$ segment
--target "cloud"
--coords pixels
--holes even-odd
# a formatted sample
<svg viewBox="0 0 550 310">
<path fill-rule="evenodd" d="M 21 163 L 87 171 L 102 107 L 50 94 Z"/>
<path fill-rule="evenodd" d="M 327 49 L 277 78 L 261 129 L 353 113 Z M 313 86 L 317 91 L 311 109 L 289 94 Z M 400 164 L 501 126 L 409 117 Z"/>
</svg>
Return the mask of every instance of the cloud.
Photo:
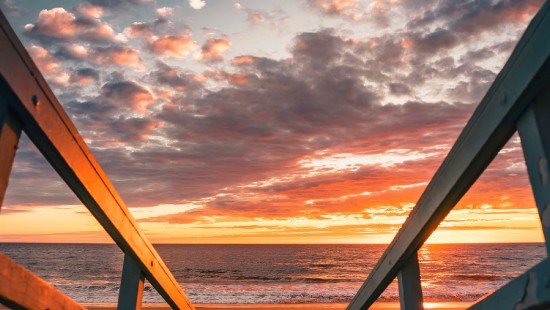
<svg viewBox="0 0 550 310">
<path fill-rule="evenodd" d="M 136 112 L 144 113 L 148 106 L 152 105 L 155 101 L 151 92 L 144 87 L 133 81 L 117 81 L 115 82 L 109 82 L 102 86 L 101 93 L 102 97 L 116 105 L 129 105 Z"/>
<path fill-rule="evenodd" d="M 69 40 L 78 39 L 86 42 L 99 43 L 105 43 L 117 41 L 116 40 L 114 31 L 110 25 L 95 18 L 83 17 L 78 17 L 62 8 L 54 8 L 49 10 L 45 9 L 40 12 L 37 19 L 34 24 L 26 24 L 24 30 L 24 34 L 30 37 L 38 40 L 42 42 L 46 45 L 53 45 L 52 40 L 68 41 Z M 85 9 L 80 8 L 88 14 L 92 14 L 89 7 Z M 95 14 L 98 14 L 96 10 Z"/>
<path fill-rule="evenodd" d="M 228 50 L 231 44 L 229 40 L 225 38 L 221 38 L 217 39 L 211 38 L 204 43 L 201 48 L 201 59 L 207 61 L 213 62 L 214 61 L 221 61 L 223 58 L 223 53 Z"/>
<path fill-rule="evenodd" d="M 147 0 L 87 0 L 87 2 L 95 6 L 114 9 L 112 8 L 122 8 L 132 6 L 140 5 L 149 2 L 151 2 Z"/>
<path fill-rule="evenodd" d="M 109 47 L 101 47 L 96 49 L 90 56 L 92 60 L 97 63 L 104 64 L 112 64 L 121 65 L 138 68 L 142 67 L 142 62 L 141 57 L 139 51 L 128 47 L 120 46 L 113 46 Z"/>
<path fill-rule="evenodd" d="M 148 42 L 148 48 L 151 52 L 156 54 L 161 55 L 169 56 L 178 58 L 187 56 L 190 52 L 197 48 L 198 44 L 187 35 L 170 35 L 168 36 L 164 36 L 157 39 L 154 39 Z"/>
<path fill-rule="evenodd" d="M 417 29 L 412 31 L 413 41 L 418 48 L 427 53 L 436 53 L 441 49 L 446 49 L 451 48 L 460 43 L 480 37 L 480 35 L 488 31 L 497 30 L 499 27 L 516 23 L 525 23 L 539 9 L 543 2 L 539 0 L 517 1 L 512 0 L 496 1 L 482 0 L 484 1 L 452 2 L 440 2 L 435 5 L 407 23 L 407 29 Z M 428 32 L 422 31 L 426 28 L 431 27 L 435 24 L 442 24 L 441 26 Z"/>
<path fill-rule="evenodd" d="M 50 10 L 26 31 L 34 39 L 47 37 L 44 29 L 52 28 L 50 45 L 33 51 L 54 74 L 68 72 L 69 83 L 98 85 L 99 93 L 62 88 L 60 100 L 128 204 L 137 208 L 167 203 L 193 204 L 195 209 L 143 220 L 200 226 L 245 222 L 250 226 L 272 221 L 318 221 L 326 226 L 340 219 L 356 223 L 348 227 L 350 235 L 370 225 L 374 231 L 394 232 L 395 223 L 403 220 L 446 154 L 483 94 L 496 75 L 496 58 L 510 52 L 514 45 L 511 35 L 495 36 L 491 42 L 475 41 L 482 34 L 501 34 L 504 26 L 516 30 L 523 21 L 522 12 L 532 12 L 528 5 L 507 1 L 470 3 L 472 7 L 458 3 L 400 1 L 398 9 L 413 7 L 417 13 L 407 27 L 376 32 L 375 36 L 358 38 L 343 30 L 327 29 L 297 33 L 289 43 L 285 56 L 263 57 L 248 53 L 224 60 L 231 42 L 230 38 L 209 38 L 200 47 L 187 27 L 176 27 L 167 17 L 171 10 L 161 10 L 152 20 L 130 24 L 123 30 L 129 42 L 81 39 L 78 19 L 93 20 L 102 16 L 90 7 L 74 13 Z M 489 202 L 497 209 L 512 205 L 519 207 L 530 194 L 527 181 L 519 177 L 521 153 L 513 142 L 495 161 L 479 183 L 461 203 L 460 208 L 475 209 Z M 318 1 L 307 2 L 322 14 L 353 19 L 361 5 L 358 1 Z M 181 61 L 164 58 L 188 56 L 197 49 L 205 63 L 183 68 Z M 44 203 L 68 200 L 54 183 Z M 24 188 L 31 177 L 43 182 L 41 174 L 23 173 L 15 184 Z M 34 168 L 35 158 L 24 152 L 19 168 Z M 143 62 L 142 50 L 163 57 L 162 61 Z M 385 16 L 383 3 L 364 10 Z M 289 223 L 283 228 L 289 235 L 303 233 L 308 227 L 292 230 Z M 28 194 L 10 197 L 12 203 L 29 199 Z M 67 61 L 60 66 L 71 70 L 59 70 L 54 65 L 61 60 Z M 105 2 L 100 7 L 116 6 L 115 1 Z M 502 188 L 509 194 L 511 198 L 502 198 Z M 120 70 L 124 68 L 148 69 L 143 71 Z M 261 10 L 258 21 L 267 16 Z M 496 19 L 501 14 L 507 24 Z M 344 228 L 334 227 L 328 234 Z M 95 20 L 95 26 L 105 22 Z"/>
<path fill-rule="evenodd" d="M 69 82 L 81 85 L 87 85 L 93 83 L 98 82 L 100 78 L 100 73 L 97 71 L 91 68 L 84 68 L 76 70 L 70 76 Z"/>
<path fill-rule="evenodd" d="M 340 16 L 356 21 L 361 20 L 365 11 L 361 4 L 359 0 L 306 0 L 307 5 L 312 8 L 319 11 L 323 14 L 330 16 Z"/>
<path fill-rule="evenodd" d="M 196 10 L 199 10 L 203 8 L 206 4 L 207 3 L 203 0 L 188 0 L 189 4 L 190 7 Z"/>
<path fill-rule="evenodd" d="M 99 6 L 96 6 L 85 3 L 78 5 L 76 9 L 82 16 L 93 19 L 98 19 L 102 17 L 104 13 L 104 8 Z"/>
<path fill-rule="evenodd" d="M 6 15 L 13 16 L 25 16 L 29 14 L 26 10 L 22 8 L 17 5 L 16 4 L 14 0 L 0 0 L 0 8 Z"/>
<path fill-rule="evenodd" d="M 33 45 L 27 50 L 41 71 L 48 74 L 56 72 L 60 68 L 60 64 L 47 50 L 40 46 Z"/>
</svg>

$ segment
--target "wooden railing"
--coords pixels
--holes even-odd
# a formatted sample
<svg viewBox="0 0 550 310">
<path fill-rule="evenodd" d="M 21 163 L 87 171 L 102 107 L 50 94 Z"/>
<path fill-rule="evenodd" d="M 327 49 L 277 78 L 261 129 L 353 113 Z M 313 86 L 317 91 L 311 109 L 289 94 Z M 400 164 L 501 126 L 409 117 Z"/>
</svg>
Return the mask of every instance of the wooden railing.
<svg viewBox="0 0 550 310">
<path fill-rule="evenodd" d="M 4 197 L 21 131 L 26 134 L 52 166 L 99 222 L 125 254 L 118 305 L 119 309 L 140 309 L 144 278 L 147 279 L 173 309 L 194 309 L 194 308 L 165 264 L 132 217 L 125 204 L 99 165 L 32 60 L 10 26 L 4 15 L 0 13 L 0 207 Z M 0 253 L 0 302 L 11 307 L 30 309 L 77 309 L 82 307 L 24 268 L 4 255 Z"/>
<path fill-rule="evenodd" d="M 368 309 L 394 279 L 398 278 L 401 309 L 424 309 L 417 252 L 431 234 L 481 174 L 514 133 L 519 132 L 529 176 L 540 218 L 548 252 L 550 242 L 550 173 L 548 160 L 550 152 L 550 6 L 547 1 L 531 22 L 506 64 L 477 108 L 444 161 L 419 199 L 415 207 L 362 286 L 349 305 L 347 309 Z M 550 262 L 548 258 L 488 297 L 473 305 L 471 309 L 550 309 Z"/>
</svg>

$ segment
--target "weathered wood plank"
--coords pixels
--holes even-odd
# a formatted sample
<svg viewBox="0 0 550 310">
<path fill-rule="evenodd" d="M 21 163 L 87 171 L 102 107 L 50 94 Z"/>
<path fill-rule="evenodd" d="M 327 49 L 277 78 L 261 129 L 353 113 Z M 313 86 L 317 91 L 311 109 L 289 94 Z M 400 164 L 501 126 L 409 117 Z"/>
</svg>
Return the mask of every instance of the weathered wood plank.
<svg viewBox="0 0 550 310">
<path fill-rule="evenodd" d="M 25 132 L 50 163 L 123 251 L 137 261 L 149 281 L 174 309 L 190 309 L 194 308 L 156 251 L 140 229 L 121 198 L 101 168 L 81 137 L 17 37 L 4 16 L 0 13 L 0 54 L 2 58 L 0 65 L 0 92 L 20 121 Z M 32 101 L 40 103 L 35 105 Z"/>
<path fill-rule="evenodd" d="M 0 252 L 0 303 L 12 308 L 35 309 L 57 309 L 61 310 L 68 309 L 86 309 L 66 296 L 38 277 Z"/>
<path fill-rule="evenodd" d="M 21 129 L 18 123 L 10 112 L 7 104 L 0 96 L 0 210 L 3 203 L 11 172 L 21 132 Z"/>
<path fill-rule="evenodd" d="M 518 130 L 521 140 L 522 147 L 533 193 L 541 221 L 543 233 L 546 241 L 546 245 L 547 253 L 550 253 L 550 171 L 549 167 L 550 149 L 550 92 L 545 96 L 540 96 L 525 113 L 518 123 Z"/>
<path fill-rule="evenodd" d="M 404 224 L 347 308 L 350 309 L 366 309 L 373 303 L 396 276 L 398 271 L 405 263 L 420 247 L 484 170 L 515 131 L 515 124 L 523 112 L 534 99 L 548 84 L 550 73 L 550 42 L 548 38 L 550 31 L 550 3 L 546 2 L 530 24 L 510 58 L 481 102 L 443 163 L 432 179 Z"/>
<path fill-rule="evenodd" d="M 521 310 L 550 309 L 550 288 L 548 284 L 550 280 L 550 260 L 546 259 L 525 273 L 511 281 L 490 295 L 478 301 L 468 309 L 477 310 L 492 310 L 497 309 L 508 310 Z"/>
<path fill-rule="evenodd" d="M 398 273 L 398 280 L 400 303 L 400 309 L 405 310 L 423 310 L 423 300 L 420 271 L 417 252 L 411 256 L 411 257 Z"/>
<path fill-rule="evenodd" d="M 118 310 L 132 309 L 141 310 L 144 285 L 144 275 L 139 266 L 129 255 L 125 255 L 124 259 L 122 275 L 117 308 Z"/>
</svg>

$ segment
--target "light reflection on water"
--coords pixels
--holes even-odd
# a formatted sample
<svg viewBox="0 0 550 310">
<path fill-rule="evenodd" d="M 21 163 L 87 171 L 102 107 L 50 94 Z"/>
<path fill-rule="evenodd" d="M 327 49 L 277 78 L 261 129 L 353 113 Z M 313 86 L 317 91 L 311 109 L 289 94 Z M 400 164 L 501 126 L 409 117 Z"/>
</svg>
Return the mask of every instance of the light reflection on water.
<svg viewBox="0 0 550 310">
<path fill-rule="evenodd" d="M 385 249 L 386 245 L 156 245 L 157 249 L 193 303 L 295 303 L 348 302 L 357 291 Z M 419 250 L 419 257 L 425 302 L 452 301 L 470 302 L 497 288 L 545 258 L 544 246 L 540 244 L 494 244 L 490 245 L 427 245 Z M 124 254 L 114 245 L 62 244 L 0 244 L 0 250 L 79 302 L 116 302 Z M 145 286 L 144 303 L 160 303 L 162 299 L 149 284 Z M 396 280 L 380 298 L 384 301 L 396 301 L 398 296 Z"/>
</svg>

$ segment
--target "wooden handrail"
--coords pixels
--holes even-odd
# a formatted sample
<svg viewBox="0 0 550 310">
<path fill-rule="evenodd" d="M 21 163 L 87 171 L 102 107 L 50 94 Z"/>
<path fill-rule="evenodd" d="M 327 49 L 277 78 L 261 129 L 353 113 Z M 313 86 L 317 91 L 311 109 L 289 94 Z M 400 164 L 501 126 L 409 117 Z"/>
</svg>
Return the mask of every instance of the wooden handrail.
<svg viewBox="0 0 550 310">
<path fill-rule="evenodd" d="M 192 305 L 171 273 L 152 245 L 143 233 L 128 210 L 124 202 L 105 174 L 55 96 L 38 69 L 17 37 L 4 15 L 0 13 L 0 54 L 2 58 L 0 62 L 0 96 L 8 106 L 9 113 L 16 118 L 22 129 L 63 179 L 118 245 L 139 267 L 147 279 L 173 309 L 195 309 Z"/>
<path fill-rule="evenodd" d="M 530 104 L 550 83 L 550 5 L 547 1 L 531 22 L 508 61 L 475 111 L 442 164 L 437 171 L 403 225 L 349 305 L 347 309 L 365 309 L 370 307 L 396 276 L 405 263 L 412 257 L 485 169 L 516 130 L 516 123 Z"/>
</svg>

